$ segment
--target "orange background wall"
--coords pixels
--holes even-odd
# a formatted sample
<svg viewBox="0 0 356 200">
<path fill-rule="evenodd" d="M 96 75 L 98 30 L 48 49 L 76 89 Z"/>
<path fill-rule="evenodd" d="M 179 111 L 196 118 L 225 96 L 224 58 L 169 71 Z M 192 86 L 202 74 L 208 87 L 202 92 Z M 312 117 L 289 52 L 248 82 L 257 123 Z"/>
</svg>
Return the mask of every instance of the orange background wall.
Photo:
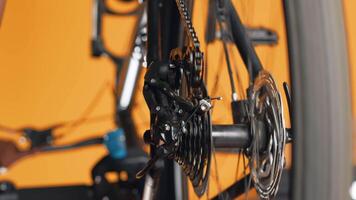
<svg viewBox="0 0 356 200">
<path fill-rule="evenodd" d="M 108 59 L 91 59 L 90 54 L 91 18 L 92 0 L 67 0 L 57 1 L 35 0 L 28 1 L 12 0 L 7 2 L 5 14 L 0 32 L 0 124 L 6 125 L 16 128 L 30 125 L 41 128 L 54 123 L 76 119 L 80 116 L 100 90 L 104 87 L 102 97 L 88 117 L 107 116 L 113 113 L 113 101 L 110 86 L 114 77 L 114 67 Z M 105 154 L 104 147 L 92 147 L 86 149 L 60 153 L 47 153 L 24 159 L 14 165 L 7 174 L 0 176 L 2 180 L 9 179 L 15 182 L 17 186 L 21 187 L 86 183 L 90 183 L 89 168 Z M 128 41 L 119 39 L 129 34 L 133 21 L 127 18 L 119 20 L 109 19 L 105 20 L 107 26 L 112 27 L 107 37 L 117 53 L 122 54 L 126 53 Z M 94 123 L 86 124 L 69 132 L 68 136 L 64 137 L 59 143 L 63 143 L 97 135 L 114 128 L 114 124 L 110 118 L 106 118 L 106 120 Z M 2 133 L 1 137 L 10 137 Z M 64 129 L 60 132 L 68 132 Z M 14 140 L 18 138 L 11 136 Z M 119 27 L 128 27 L 123 29 Z"/>
<path fill-rule="evenodd" d="M 110 87 L 113 82 L 114 75 L 113 64 L 106 58 L 96 59 L 90 58 L 91 11 L 93 2 L 89 0 L 67 0 L 57 1 L 35 0 L 28 1 L 14 0 L 8 0 L 0 34 L 0 123 L 16 128 L 30 125 L 41 127 L 58 122 L 78 119 L 98 93 L 103 90 L 102 97 L 88 117 L 107 116 L 113 113 L 113 101 Z M 74 184 L 90 184 L 90 169 L 107 151 L 102 147 L 91 147 L 84 150 L 78 150 L 67 152 L 42 154 L 23 159 L 15 164 L 5 175 L 0 175 L 0 180 L 8 179 L 14 181 L 18 187 L 25 187 Z M 259 47 L 257 51 L 264 65 L 276 77 L 280 91 L 283 91 L 281 83 L 288 78 L 285 36 L 281 1 L 272 0 L 258 1 L 235 1 L 236 5 L 240 12 L 243 22 L 248 25 L 268 27 L 278 32 L 280 42 L 277 46 L 269 47 Z M 130 45 L 127 39 L 133 29 L 134 18 L 117 18 L 105 17 L 105 27 L 109 27 L 110 31 L 105 31 L 105 36 L 110 48 L 120 55 L 126 55 Z M 69 134 L 57 143 L 64 143 L 102 134 L 114 128 L 113 120 L 109 117 L 104 120 L 93 123 L 88 123 L 75 129 L 65 128 L 58 132 Z M 233 182 L 231 172 L 235 173 L 236 169 L 237 159 L 236 155 L 217 155 L 221 185 L 216 185 L 216 172 L 213 166 L 210 194 L 217 192 L 220 186 L 225 187 Z M 356 66 L 356 26 L 351 19 L 356 19 L 356 15 L 353 11 L 356 7 L 356 2 L 352 0 L 344 0 L 350 53 L 350 62 L 352 66 Z M 227 110 L 230 90 L 226 88 L 220 88 L 213 96 L 225 96 L 224 101 L 215 103 L 214 122 L 226 122 L 231 121 Z M 221 85 L 227 84 L 226 69 L 220 61 L 221 44 L 215 43 L 208 47 L 203 44 L 203 50 L 209 52 L 209 57 L 215 56 L 209 60 L 209 66 L 213 71 L 220 67 L 226 71 L 222 71 Z M 148 118 L 148 113 L 140 92 L 135 101 L 135 118 L 141 134 L 147 128 Z M 195 1 L 197 13 L 194 17 L 194 23 L 198 28 L 198 35 L 203 39 L 204 13 L 205 1 Z M 211 92 L 214 79 L 213 72 L 209 75 L 208 86 Z M 0 133 L 0 137 L 18 141 L 18 137 Z M 352 67 L 353 85 L 356 86 L 355 67 Z M 234 59 L 241 66 L 241 60 L 234 50 Z M 356 94 L 356 87 L 352 87 L 353 94 Z M 354 107 L 354 116 L 356 116 L 356 105 Z M 243 70 L 239 72 L 244 74 Z"/>
<path fill-rule="evenodd" d="M 356 16 L 355 10 L 356 8 L 356 1 L 352 0 L 344 0 L 344 5 L 345 19 L 346 29 L 348 41 L 349 59 L 350 69 L 351 91 L 352 98 L 353 112 L 353 122 L 352 120 L 353 128 L 353 163 L 356 164 L 356 22 L 355 24 Z"/>
</svg>

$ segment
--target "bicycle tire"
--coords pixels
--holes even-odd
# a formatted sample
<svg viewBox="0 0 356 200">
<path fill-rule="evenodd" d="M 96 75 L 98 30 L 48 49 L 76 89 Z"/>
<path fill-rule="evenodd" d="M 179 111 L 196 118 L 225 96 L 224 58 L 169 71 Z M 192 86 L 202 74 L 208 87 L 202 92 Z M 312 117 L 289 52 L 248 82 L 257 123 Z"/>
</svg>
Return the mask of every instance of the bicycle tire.
<svg viewBox="0 0 356 200">
<path fill-rule="evenodd" d="M 292 185 L 292 199 L 314 200 L 319 199 L 327 200 L 350 199 L 348 191 L 351 184 L 352 172 L 351 143 L 352 139 L 351 130 L 351 109 L 346 45 L 342 5 L 342 1 L 328 0 L 306 0 L 290 1 L 286 0 L 285 5 L 291 73 L 294 110 L 292 123 L 294 135 L 293 146 Z"/>
</svg>

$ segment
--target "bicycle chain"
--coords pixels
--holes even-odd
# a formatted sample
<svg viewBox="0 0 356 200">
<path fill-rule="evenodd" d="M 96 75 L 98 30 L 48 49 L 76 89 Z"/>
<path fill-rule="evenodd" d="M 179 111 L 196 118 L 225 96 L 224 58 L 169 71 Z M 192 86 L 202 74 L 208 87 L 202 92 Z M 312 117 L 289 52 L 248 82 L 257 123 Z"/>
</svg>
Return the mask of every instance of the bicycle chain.
<svg viewBox="0 0 356 200">
<path fill-rule="evenodd" d="M 193 46 L 193 50 L 194 54 L 191 61 L 194 63 L 195 70 L 198 72 L 202 71 L 203 65 L 203 54 L 200 50 L 200 43 L 195 30 L 193 26 L 189 11 L 188 12 L 187 6 L 185 2 L 185 0 L 176 0 L 176 3 L 183 23 L 187 31 L 187 34 L 190 40 L 190 42 Z"/>
</svg>

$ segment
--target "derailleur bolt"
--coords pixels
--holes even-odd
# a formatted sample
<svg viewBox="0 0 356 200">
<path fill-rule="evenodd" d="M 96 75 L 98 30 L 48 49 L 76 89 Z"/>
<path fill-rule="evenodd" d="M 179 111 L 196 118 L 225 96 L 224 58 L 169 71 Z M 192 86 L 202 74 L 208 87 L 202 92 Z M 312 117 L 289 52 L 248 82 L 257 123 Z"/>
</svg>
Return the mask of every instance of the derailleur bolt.
<svg viewBox="0 0 356 200">
<path fill-rule="evenodd" d="M 183 112 L 182 108 L 181 110 L 180 108 L 178 111 L 179 114 L 182 114 Z"/>
<path fill-rule="evenodd" d="M 201 105 L 201 110 L 203 111 L 205 111 L 209 108 L 205 105 Z"/>
<path fill-rule="evenodd" d="M 200 107 L 201 111 L 205 112 L 209 111 L 212 106 L 211 105 L 209 102 L 203 99 L 201 100 L 200 101 Z"/>
<path fill-rule="evenodd" d="M 163 125 L 165 126 L 165 130 L 168 131 L 170 131 L 171 127 L 167 124 Z"/>
<path fill-rule="evenodd" d="M 187 129 L 184 127 L 182 127 L 182 131 L 183 133 L 187 133 Z"/>
</svg>

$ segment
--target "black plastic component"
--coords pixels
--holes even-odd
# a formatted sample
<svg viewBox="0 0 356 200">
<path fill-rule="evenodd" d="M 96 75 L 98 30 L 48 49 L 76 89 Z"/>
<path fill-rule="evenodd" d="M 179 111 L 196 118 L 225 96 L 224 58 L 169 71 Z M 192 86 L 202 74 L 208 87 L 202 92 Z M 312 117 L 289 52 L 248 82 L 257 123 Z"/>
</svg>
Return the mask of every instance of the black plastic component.
<svg viewBox="0 0 356 200">
<path fill-rule="evenodd" d="M 278 38 L 277 33 L 269 29 L 263 28 L 255 28 L 248 27 L 246 30 L 248 36 L 254 45 L 274 45 L 278 43 Z"/>
<path fill-rule="evenodd" d="M 242 124 L 247 123 L 248 119 L 247 104 L 248 103 L 247 100 L 239 100 L 237 101 L 232 101 L 231 104 L 232 111 L 234 124 Z"/>
<path fill-rule="evenodd" d="M 0 183 L 0 194 L 2 194 L 16 191 L 16 187 L 15 186 L 12 182 L 8 181 L 3 181 L 1 182 Z"/>
<path fill-rule="evenodd" d="M 102 40 L 99 38 L 94 38 L 96 39 L 92 39 L 91 43 L 92 49 L 91 47 L 92 52 L 92 56 L 94 57 L 98 57 L 102 56 L 103 52 L 104 54 L 104 49 Z"/>
<path fill-rule="evenodd" d="M 229 151 L 234 151 L 238 149 L 242 150 L 246 150 L 247 148 L 251 146 L 252 136 L 251 137 L 249 126 L 246 124 L 232 124 L 228 125 L 212 125 L 212 136 L 213 144 L 216 150 L 224 152 Z M 261 152 L 265 150 L 267 146 L 268 139 L 266 135 L 266 128 L 264 122 L 258 120 L 255 126 L 257 127 L 255 134 L 256 139 L 259 141 L 259 147 Z"/>
<path fill-rule="evenodd" d="M 251 137 L 249 133 L 248 126 L 244 125 L 234 124 L 236 125 L 213 125 L 212 128 L 212 138 L 214 147 L 217 151 L 220 149 L 224 150 L 225 149 L 244 149 L 250 146 L 251 141 Z"/>
<path fill-rule="evenodd" d="M 30 128 L 26 128 L 23 130 L 25 135 L 31 142 L 31 149 L 44 146 L 51 145 L 53 138 L 52 131 L 53 133 L 53 128 L 51 128 L 43 130 L 37 130 Z"/>
<path fill-rule="evenodd" d="M 127 158 L 123 159 L 115 159 L 108 155 L 106 156 L 96 164 L 92 171 L 93 186 L 94 198 L 96 200 L 102 200 L 105 196 L 109 199 L 122 199 L 137 200 L 142 199 L 144 183 L 145 179 L 136 179 L 135 175 L 138 170 L 144 167 L 148 159 L 146 154 L 140 149 L 128 149 L 128 154 Z M 127 180 L 119 179 L 117 183 L 110 183 L 106 178 L 105 173 L 112 172 L 117 173 L 119 178 L 120 171 L 127 173 Z"/>
<path fill-rule="evenodd" d="M 293 137 L 293 132 L 291 128 L 287 128 L 286 130 L 287 136 L 287 143 L 292 143 L 293 141 L 294 135 Z"/>
<path fill-rule="evenodd" d="M 84 186 L 75 186 L 53 187 L 32 188 L 24 189 L 20 189 L 15 192 L 5 193 L 4 195 L 0 195 L 0 200 L 56 200 L 93 200 L 93 197 L 91 188 L 83 185 Z"/>
<path fill-rule="evenodd" d="M 143 137 L 145 144 L 152 144 L 153 140 L 152 142 L 151 134 L 150 130 L 146 130 L 143 135 Z"/>
<path fill-rule="evenodd" d="M 293 105 L 292 105 L 293 103 L 291 94 L 288 84 L 285 82 L 283 82 L 283 86 L 285 93 L 287 101 L 289 113 L 290 113 L 290 116 L 293 116 Z"/>
</svg>

